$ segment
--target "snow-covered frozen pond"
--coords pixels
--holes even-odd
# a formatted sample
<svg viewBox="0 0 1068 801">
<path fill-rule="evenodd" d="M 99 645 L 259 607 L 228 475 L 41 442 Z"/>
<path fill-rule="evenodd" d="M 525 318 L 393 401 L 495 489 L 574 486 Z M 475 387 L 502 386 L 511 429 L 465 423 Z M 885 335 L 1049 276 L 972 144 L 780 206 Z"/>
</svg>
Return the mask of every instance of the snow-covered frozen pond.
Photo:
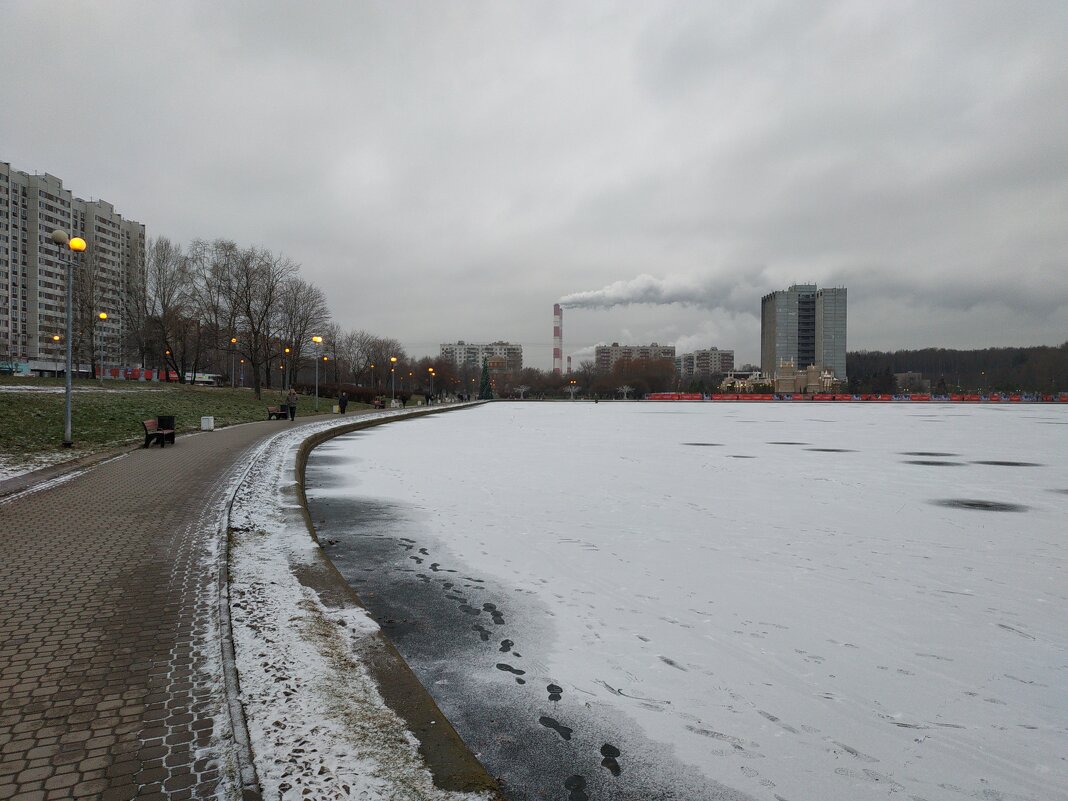
<svg viewBox="0 0 1068 801">
<path fill-rule="evenodd" d="M 493 773 L 503 776 L 517 798 L 740 798 L 841 801 L 870 798 L 1043 800 L 1068 797 L 1068 407 L 1043 405 L 500 403 L 385 426 L 335 439 L 314 451 L 308 470 L 310 508 L 324 547 Z"/>
</svg>

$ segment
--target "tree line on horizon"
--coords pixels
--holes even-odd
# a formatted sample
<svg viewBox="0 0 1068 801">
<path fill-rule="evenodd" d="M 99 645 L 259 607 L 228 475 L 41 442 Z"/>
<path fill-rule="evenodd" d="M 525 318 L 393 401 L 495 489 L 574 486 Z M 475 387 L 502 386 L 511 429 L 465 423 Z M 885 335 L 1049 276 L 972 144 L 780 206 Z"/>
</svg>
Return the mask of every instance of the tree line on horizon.
<svg viewBox="0 0 1068 801">
<path fill-rule="evenodd" d="M 894 374 L 916 371 L 930 381 L 932 391 L 939 395 L 948 392 L 1026 392 L 1049 393 L 1068 390 L 1068 341 L 1058 346 L 1009 347 L 968 350 L 937 348 L 891 351 L 857 351 L 847 353 L 847 371 L 850 392 L 893 392 L 897 390 Z"/>
</svg>

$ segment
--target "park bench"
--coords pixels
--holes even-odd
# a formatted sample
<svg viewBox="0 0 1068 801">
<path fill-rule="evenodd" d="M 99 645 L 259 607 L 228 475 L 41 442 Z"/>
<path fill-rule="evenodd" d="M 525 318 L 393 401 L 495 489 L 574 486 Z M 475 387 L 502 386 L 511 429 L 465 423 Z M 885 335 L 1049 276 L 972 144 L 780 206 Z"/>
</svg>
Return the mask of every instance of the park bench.
<svg viewBox="0 0 1068 801">
<path fill-rule="evenodd" d="M 288 419 L 288 410 L 286 406 L 268 406 L 266 407 L 269 420 L 278 419 Z"/>
<path fill-rule="evenodd" d="M 155 419 L 141 421 L 145 431 L 145 443 L 143 447 L 147 448 L 155 442 L 158 442 L 161 448 L 165 446 L 166 442 L 175 443 L 174 416 L 161 416 Z"/>
</svg>

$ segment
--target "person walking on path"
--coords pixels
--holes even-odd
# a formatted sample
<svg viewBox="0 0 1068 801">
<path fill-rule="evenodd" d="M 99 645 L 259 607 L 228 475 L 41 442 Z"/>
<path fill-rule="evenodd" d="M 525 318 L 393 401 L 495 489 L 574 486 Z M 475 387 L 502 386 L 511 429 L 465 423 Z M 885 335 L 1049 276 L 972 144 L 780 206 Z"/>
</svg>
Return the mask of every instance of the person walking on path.
<svg viewBox="0 0 1068 801">
<path fill-rule="evenodd" d="M 348 400 L 348 396 L 346 392 L 342 391 L 339 396 L 338 401 L 338 407 L 341 414 L 345 414 L 347 406 Z"/>
<path fill-rule="evenodd" d="M 295 420 L 298 398 L 297 394 L 293 388 L 290 389 L 286 399 L 290 421 Z"/>
</svg>

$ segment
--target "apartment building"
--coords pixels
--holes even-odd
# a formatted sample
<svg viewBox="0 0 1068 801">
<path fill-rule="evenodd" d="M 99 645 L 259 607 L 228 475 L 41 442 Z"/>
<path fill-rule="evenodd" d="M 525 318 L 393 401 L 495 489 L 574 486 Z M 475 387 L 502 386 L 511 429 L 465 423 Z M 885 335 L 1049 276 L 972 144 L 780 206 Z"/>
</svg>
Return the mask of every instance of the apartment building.
<svg viewBox="0 0 1068 801">
<path fill-rule="evenodd" d="M 667 359 L 675 362 L 675 346 L 662 346 L 655 342 L 648 345 L 620 345 L 617 341 L 609 345 L 599 345 L 595 347 L 595 369 L 599 372 L 610 372 L 618 361 L 625 360 L 644 360 Z"/>
<path fill-rule="evenodd" d="M 484 344 L 476 343 L 468 343 L 461 340 L 454 343 L 440 343 L 440 358 L 456 363 L 457 367 L 481 368 L 483 360 L 488 360 L 494 357 L 503 357 L 506 372 L 518 373 L 523 367 L 522 345 L 499 341 Z M 495 360 L 495 365 L 500 363 Z"/>
<path fill-rule="evenodd" d="M 676 370 L 682 380 L 708 378 L 714 375 L 722 375 L 734 370 L 734 350 L 723 350 L 713 347 L 705 350 L 697 350 L 691 353 L 683 354 L 675 358 Z"/>
<path fill-rule="evenodd" d="M 88 364 L 92 354 L 105 353 L 105 361 L 116 367 L 124 364 L 123 327 L 131 293 L 143 292 L 145 272 L 145 230 L 142 224 L 122 218 L 107 201 L 89 201 L 73 196 L 58 177 L 49 174 L 31 175 L 0 161 L 0 364 L 7 370 L 26 374 L 52 372 L 65 360 L 66 300 L 68 259 L 74 259 L 73 318 L 75 360 Z M 87 240 L 86 252 L 75 255 L 51 242 L 51 232 L 58 228 Z M 104 323 L 97 318 L 101 311 L 109 315 Z"/>
</svg>

